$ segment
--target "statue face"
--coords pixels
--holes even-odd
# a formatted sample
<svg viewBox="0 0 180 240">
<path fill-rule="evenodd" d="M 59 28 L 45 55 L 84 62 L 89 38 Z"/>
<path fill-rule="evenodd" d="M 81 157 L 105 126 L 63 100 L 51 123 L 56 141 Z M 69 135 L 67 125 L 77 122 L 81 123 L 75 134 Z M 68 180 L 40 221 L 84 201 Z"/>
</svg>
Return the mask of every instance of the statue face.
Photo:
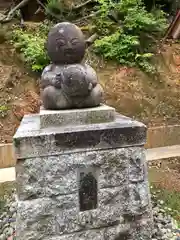
<svg viewBox="0 0 180 240">
<path fill-rule="evenodd" d="M 47 41 L 47 48 L 48 54 L 52 62 L 56 64 L 65 64 L 80 63 L 84 57 L 85 51 L 86 46 L 85 39 L 82 32 L 76 25 L 69 23 L 64 22 L 66 23 L 60 23 L 56 25 L 50 30 Z"/>
</svg>

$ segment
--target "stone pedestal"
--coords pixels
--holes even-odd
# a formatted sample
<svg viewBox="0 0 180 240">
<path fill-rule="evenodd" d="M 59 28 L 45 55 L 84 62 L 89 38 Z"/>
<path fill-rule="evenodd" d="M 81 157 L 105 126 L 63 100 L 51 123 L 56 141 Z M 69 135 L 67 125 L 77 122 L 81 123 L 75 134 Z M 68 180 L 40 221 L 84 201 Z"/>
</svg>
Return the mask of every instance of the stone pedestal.
<svg viewBox="0 0 180 240">
<path fill-rule="evenodd" d="M 40 114 L 25 116 L 14 138 L 14 143 L 17 159 L 16 171 L 17 175 L 18 210 L 17 223 L 17 240 L 122 240 L 150 240 L 152 223 L 150 202 L 144 146 L 146 138 L 146 127 L 140 123 L 118 114 L 111 108 L 104 106 L 92 109 L 76 110 L 54 112 L 54 119 L 51 112 L 43 110 Z M 68 119 L 72 119 L 71 125 Z M 96 115 L 99 120 L 96 121 Z"/>
</svg>

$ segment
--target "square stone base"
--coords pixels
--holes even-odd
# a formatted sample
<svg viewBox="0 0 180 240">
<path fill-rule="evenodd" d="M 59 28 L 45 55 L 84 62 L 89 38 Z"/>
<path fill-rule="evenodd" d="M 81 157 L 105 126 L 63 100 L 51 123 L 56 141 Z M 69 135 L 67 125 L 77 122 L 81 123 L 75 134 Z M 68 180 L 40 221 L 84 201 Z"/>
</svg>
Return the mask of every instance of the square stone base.
<svg viewBox="0 0 180 240">
<path fill-rule="evenodd" d="M 103 150 L 87 152 L 83 152 L 47 157 L 39 157 L 26 159 L 17 163 L 17 182 L 19 202 L 17 224 L 17 240 L 30 240 L 34 239 L 53 240 L 108 240 L 117 240 L 121 239 L 132 240 L 136 240 L 140 239 L 147 240 L 151 240 L 151 230 L 152 226 L 150 198 L 148 184 L 145 156 L 145 150 L 141 147 L 132 147 L 110 150 Z M 88 210 L 81 210 L 80 192 L 81 184 L 78 177 L 79 171 L 87 173 L 89 171 L 96 177 L 97 183 L 97 205 Z M 88 182 L 86 182 L 86 188 L 88 188 Z"/>
<path fill-rule="evenodd" d="M 51 110 L 45 110 L 41 109 L 40 112 L 40 124 L 41 128 L 56 127 L 61 126 L 59 127 L 66 126 L 72 126 L 77 125 L 92 124 L 110 122 L 114 121 L 115 117 L 115 109 L 111 107 L 105 105 L 101 105 L 101 106 L 93 108 L 76 109 L 64 110 L 53 111 Z"/>
<path fill-rule="evenodd" d="M 14 143 L 17 161 L 16 167 L 18 203 L 17 226 L 17 240 L 130 240 L 151 240 L 152 227 L 151 208 L 146 165 L 144 144 L 146 139 L 146 128 L 143 124 L 116 113 L 114 109 L 107 106 L 101 106 L 97 108 L 60 111 L 41 111 L 40 114 L 25 116 L 14 138 Z"/>
</svg>

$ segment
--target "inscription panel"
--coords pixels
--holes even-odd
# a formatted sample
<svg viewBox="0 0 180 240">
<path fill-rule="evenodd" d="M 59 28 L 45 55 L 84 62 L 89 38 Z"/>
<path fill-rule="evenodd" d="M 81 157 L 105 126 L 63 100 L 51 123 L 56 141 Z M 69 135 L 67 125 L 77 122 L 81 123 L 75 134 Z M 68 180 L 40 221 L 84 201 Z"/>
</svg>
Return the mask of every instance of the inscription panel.
<svg viewBox="0 0 180 240">
<path fill-rule="evenodd" d="M 98 205 L 98 172 L 96 168 L 90 167 L 88 168 L 82 168 L 78 169 L 78 175 L 79 191 L 79 206 L 80 211 L 85 211 L 93 209 L 96 209 Z"/>
</svg>

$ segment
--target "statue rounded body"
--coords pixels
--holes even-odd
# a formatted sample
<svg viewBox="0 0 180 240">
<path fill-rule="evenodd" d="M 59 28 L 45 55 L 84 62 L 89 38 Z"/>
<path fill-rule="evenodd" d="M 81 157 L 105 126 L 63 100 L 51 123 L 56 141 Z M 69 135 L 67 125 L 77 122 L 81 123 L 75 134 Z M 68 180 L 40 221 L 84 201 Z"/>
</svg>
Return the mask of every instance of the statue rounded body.
<svg viewBox="0 0 180 240">
<path fill-rule="evenodd" d="M 93 107 L 100 105 L 103 95 L 103 91 L 102 87 L 98 83 L 97 75 L 93 68 L 86 64 L 81 63 L 85 53 L 85 46 L 86 46 L 84 37 L 80 29 L 76 25 L 69 23 L 61 23 L 54 26 L 49 33 L 47 43 L 46 45 L 48 54 L 53 64 L 48 65 L 44 70 L 41 77 L 42 102 L 45 109 L 55 110 L 64 109 L 78 108 Z"/>
</svg>

